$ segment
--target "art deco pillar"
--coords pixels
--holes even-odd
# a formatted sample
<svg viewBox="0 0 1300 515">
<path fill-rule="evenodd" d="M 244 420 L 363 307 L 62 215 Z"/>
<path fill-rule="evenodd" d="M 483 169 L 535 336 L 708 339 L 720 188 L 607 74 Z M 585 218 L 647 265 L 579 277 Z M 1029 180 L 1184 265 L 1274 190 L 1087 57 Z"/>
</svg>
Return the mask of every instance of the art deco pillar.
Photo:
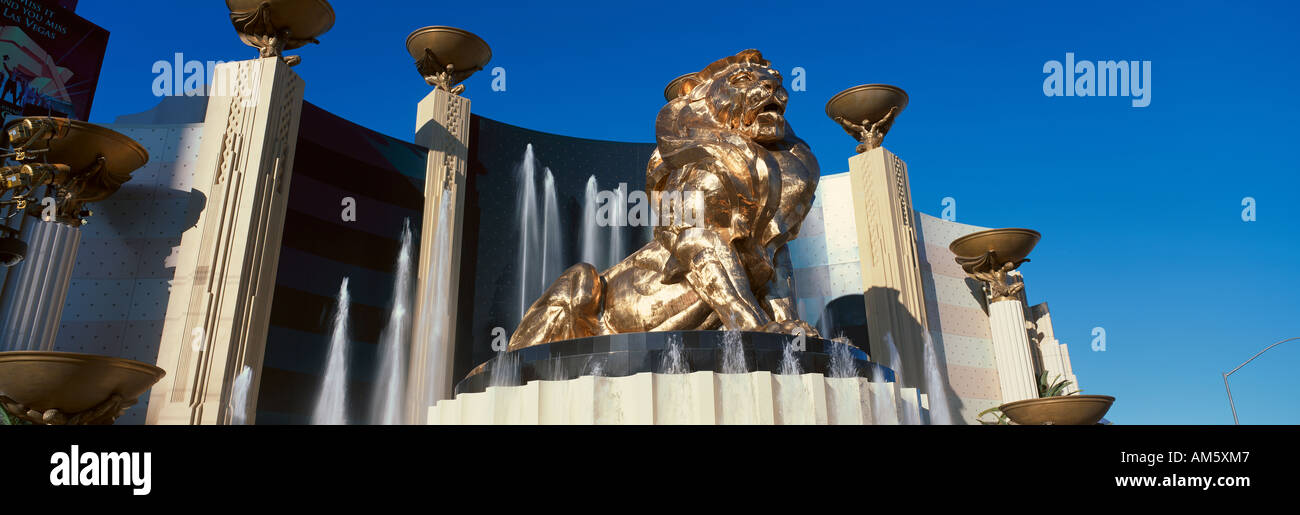
<svg viewBox="0 0 1300 515">
<path fill-rule="evenodd" d="M 921 279 L 914 213 L 906 164 L 890 151 L 882 147 L 876 147 L 849 159 L 861 272 L 867 315 L 871 357 L 900 373 L 904 387 L 923 387 L 923 364 L 922 331 L 927 327 L 927 316 Z M 897 347 L 902 363 L 891 363 L 886 337 Z"/>
<path fill-rule="evenodd" d="M 1040 237 L 1039 233 L 1026 229 L 994 229 L 970 234 L 955 240 L 949 245 L 958 262 L 969 276 L 983 283 L 987 294 L 990 326 L 1003 403 L 1038 398 L 1039 394 L 1023 301 L 1021 295 L 1025 285 L 1014 270 L 1024 263 Z"/>
<path fill-rule="evenodd" d="M 8 272 L 0 302 L 0 350 L 23 351 L 51 351 L 56 339 L 81 238 L 81 230 L 64 224 L 33 219 L 27 221 L 23 238 L 29 246 L 26 259 Z"/>
<path fill-rule="evenodd" d="M 209 102 L 193 188 L 208 200 L 198 223 L 183 235 L 157 363 L 169 373 L 152 391 L 148 416 L 149 424 L 225 424 L 231 419 L 228 401 L 232 384 L 244 366 L 252 367 L 252 381 L 249 386 L 247 424 L 254 421 L 263 359 L 303 99 L 304 82 L 279 56 L 223 64 L 215 70 L 223 80 Z"/>
<path fill-rule="evenodd" d="M 426 171 L 424 214 L 420 239 L 420 256 L 417 275 L 416 315 L 409 357 L 404 417 L 407 424 L 425 424 L 429 408 L 439 401 L 452 397 L 454 350 L 458 330 L 457 321 L 462 233 L 470 122 L 470 101 L 460 95 L 466 87 L 458 84 L 488 64 L 492 56 L 491 48 L 480 37 L 462 29 L 440 26 L 417 29 L 407 38 L 406 45 L 419 73 L 435 90 L 418 104 L 415 143 L 429 149 Z"/>
<path fill-rule="evenodd" d="M 456 307 L 459 294 L 460 258 L 468 149 L 470 103 L 468 99 L 439 88 L 422 100 L 418 107 L 416 143 L 429 149 L 426 173 L 424 215 L 421 232 L 416 313 L 408 372 L 406 422 L 421 423 L 430 406 L 451 396 L 453 355 L 457 326 Z"/>
</svg>

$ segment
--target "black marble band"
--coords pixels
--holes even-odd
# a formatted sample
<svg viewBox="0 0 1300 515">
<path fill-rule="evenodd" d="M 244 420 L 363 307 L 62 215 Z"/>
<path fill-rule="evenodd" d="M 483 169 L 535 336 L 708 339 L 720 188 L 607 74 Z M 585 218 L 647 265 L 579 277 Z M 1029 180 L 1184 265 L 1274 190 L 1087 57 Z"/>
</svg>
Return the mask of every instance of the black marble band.
<svg viewBox="0 0 1300 515">
<path fill-rule="evenodd" d="M 456 385 L 455 394 L 484 392 L 488 386 L 505 386 L 518 385 L 537 380 L 565 380 L 591 375 L 622 377 L 646 372 L 663 373 L 663 358 L 671 338 L 681 340 L 683 357 L 689 372 L 708 371 L 721 372 L 724 339 L 728 333 L 720 331 L 683 331 L 621 334 L 567 340 L 536 346 L 499 356 L 491 361 L 480 371 L 465 378 Z M 866 353 L 856 347 L 823 339 L 805 338 L 805 351 L 795 353 L 801 372 L 837 376 L 831 369 L 832 352 L 847 350 L 858 376 L 870 378 L 878 367 L 885 380 L 894 381 L 894 373 L 889 368 L 870 362 Z M 792 336 L 770 333 L 740 332 L 739 337 L 745 358 L 746 370 L 780 373 L 785 346 L 794 340 Z"/>
</svg>

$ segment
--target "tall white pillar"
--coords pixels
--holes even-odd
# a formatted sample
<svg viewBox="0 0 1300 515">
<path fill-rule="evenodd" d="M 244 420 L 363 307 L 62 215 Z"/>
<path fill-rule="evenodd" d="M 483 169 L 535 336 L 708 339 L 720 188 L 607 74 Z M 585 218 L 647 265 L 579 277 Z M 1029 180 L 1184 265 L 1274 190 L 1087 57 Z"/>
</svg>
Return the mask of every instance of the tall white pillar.
<svg viewBox="0 0 1300 515">
<path fill-rule="evenodd" d="M 67 295 L 81 237 L 80 229 L 63 224 L 32 219 L 27 221 L 23 237 L 29 246 L 25 260 L 7 273 L 0 306 L 0 350 L 51 350 L 55 342 Z"/>
<path fill-rule="evenodd" d="M 850 176 L 867 321 L 872 359 L 900 373 L 906 387 L 924 389 L 923 332 L 928 326 L 917 244 L 916 225 L 907 166 L 900 158 L 882 146 L 850 158 Z M 892 363 L 886 342 L 886 335 L 895 343 L 902 363 Z"/>
<path fill-rule="evenodd" d="M 193 188 L 208 199 L 197 224 L 183 233 L 157 364 L 169 373 L 151 391 L 148 424 L 223 424 L 231 422 L 229 403 L 230 389 L 245 365 L 252 368 L 246 423 L 254 423 L 263 360 L 302 106 L 304 83 L 279 57 L 219 64 L 216 70 L 217 82 L 209 102 Z"/>
<path fill-rule="evenodd" d="M 1025 316 L 1022 303 L 1017 299 L 1002 299 L 991 302 L 989 306 L 989 316 L 996 363 L 1002 394 L 1003 403 L 1038 398 L 1037 382 L 1034 376 L 1034 364 L 1030 349 L 1030 344 L 1025 325 Z"/>
<path fill-rule="evenodd" d="M 470 100 L 437 87 L 418 105 L 415 143 L 429 149 L 426 172 L 424 214 L 420 239 L 420 256 L 417 274 L 417 296 L 413 335 L 409 360 L 406 400 L 406 424 L 423 424 L 430 407 L 451 396 L 453 385 L 453 357 L 457 330 L 456 309 L 459 294 L 460 260 L 470 124 Z"/>
</svg>

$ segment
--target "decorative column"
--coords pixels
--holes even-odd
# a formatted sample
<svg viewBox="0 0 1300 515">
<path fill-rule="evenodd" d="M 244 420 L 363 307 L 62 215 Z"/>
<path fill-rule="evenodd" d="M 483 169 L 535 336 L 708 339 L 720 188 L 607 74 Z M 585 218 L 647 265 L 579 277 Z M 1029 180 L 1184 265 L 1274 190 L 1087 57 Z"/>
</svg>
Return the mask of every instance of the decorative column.
<svg viewBox="0 0 1300 515">
<path fill-rule="evenodd" d="M 24 240 L 28 245 L 27 258 L 8 273 L 0 302 L 0 350 L 23 351 L 51 351 L 56 339 L 81 238 L 81 229 L 64 224 L 33 219 L 24 228 Z"/>
<path fill-rule="evenodd" d="M 890 151 L 881 146 L 850 158 L 850 178 L 853 192 L 861 272 L 867 315 L 871 354 L 873 360 L 899 372 L 904 387 L 923 388 L 923 363 L 922 332 L 928 325 L 920 271 L 914 213 L 906 164 Z M 891 363 L 886 337 L 897 347 L 902 363 Z"/>
<path fill-rule="evenodd" d="M 198 223 L 183 234 L 158 361 L 169 374 L 151 390 L 148 424 L 225 424 L 232 420 L 228 401 L 235 378 L 246 365 L 253 370 L 248 391 L 247 423 L 254 423 L 263 359 L 303 99 L 303 81 L 280 56 L 276 55 L 256 60 L 222 63 L 215 71 L 223 80 L 209 100 L 194 189 L 208 199 Z"/>
<path fill-rule="evenodd" d="M 420 256 L 417 280 L 416 318 L 408 370 L 407 419 L 408 423 L 420 423 L 432 405 L 451 396 L 455 337 L 457 330 L 456 306 L 459 293 L 460 263 L 468 145 L 470 100 L 441 89 L 436 89 L 418 105 L 416 143 L 429 149 L 426 173 L 424 214 L 420 242 Z"/>
<path fill-rule="evenodd" d="M 1005 403 L 1034 398 L 1038 398 L 1038 393 L 1028 336 L 1025 330 L 1025 318 L 1021 303 L 1017 299 L 993 299 L 989 306 L 989 318 L 1003 401 Z"/>
<path fill-rule="evenodd" d="M 984 283 L 988 301 L 990 326 L 1003 403 L 1007 403 L 1039 397 L 1034 361 L 1031 351 L 1024 307 L 1020 294 L 1024 288 L 1024 282 L 1013 275 L 1016 268 L 1028 261 L 1027 257 L 1041 236 L 1035 231 L 1024 229 L 995 229 L 973 233 L 955 240 L 949 245 L 958 262 L 969 276 Z"/>
<path fill-rule="evenodd" d="M 406 385 L 405 422 L 409 424 L 426 424 L 430 407 L 452 396 L 454 351 L 458 333 L 458 307 L 466 175 L 468 155 L 470 122 L 470 101 L 462 95 L 465 85 L 457 85 L 488 64 L 492 55 L 490 47 L 479 37 L 465 30 L 451 27 L 433 26 L 416 30 L 407 39 L 407 48 L 419 73 L 434 90 L 418 104 L 415 143 L 429 149 L 426 170 L 424 213 L 420 238 L 420 255 L 417 272 L 417 290 Z"/>
<path fill-rule="evenodd" d="M 907 168 L 904 162 L 882 146 L 883 140 L 909 102 L 909 97 L 901 88 L 883 84 L 865 84 L 844 90 L 830 99 L 826 107 L 826 114 L 859 142 L 856 155 L 850 159 L 850 174 L 871 356 L 875 362 L 884 364 L 898 373 L 903 387 L 924 389 L 924 363 L 923 332 L 928 326 L 922 285 L 914 214 Z M 889 346 L 892 340 L 902 363 L 893 363 Z"/>
</svg>

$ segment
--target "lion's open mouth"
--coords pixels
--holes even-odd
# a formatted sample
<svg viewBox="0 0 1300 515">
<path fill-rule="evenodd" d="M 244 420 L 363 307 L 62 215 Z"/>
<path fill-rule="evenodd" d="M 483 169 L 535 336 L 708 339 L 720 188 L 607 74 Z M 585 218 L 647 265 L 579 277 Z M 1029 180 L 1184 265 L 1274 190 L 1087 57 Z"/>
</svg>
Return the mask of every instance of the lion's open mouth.
<svg viewBox="0 0 1300 515">
<path fill-rule="evenodd" d="M 756 106 L 747 113 L 744 120 L 746 125 L 751 125 L 755 123 L 759 117 L 765 115 L 770 118 L 779 119 L 784 113 L 785 105 L 774 97 L 770 97 Z"/>
</svg>

